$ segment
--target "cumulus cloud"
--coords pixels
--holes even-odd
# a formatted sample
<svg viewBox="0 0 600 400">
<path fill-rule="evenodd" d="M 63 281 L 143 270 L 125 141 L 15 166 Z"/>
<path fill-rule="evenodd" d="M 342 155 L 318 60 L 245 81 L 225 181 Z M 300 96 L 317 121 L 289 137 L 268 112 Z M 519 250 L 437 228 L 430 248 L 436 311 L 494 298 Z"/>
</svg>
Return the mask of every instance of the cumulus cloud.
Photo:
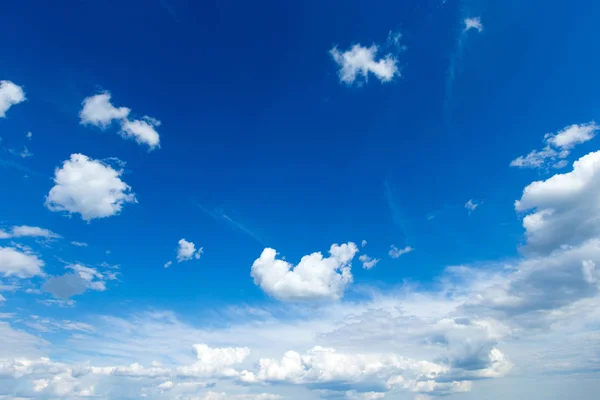
<svg viewBox="0 0 600 400">
<path fill-rule="evenodd" d="M 56 168 L 54 180 L 55 186 L 50 190 L 45 202 L 46 207 L 52 211 L 65 211 L 70 214 L 77 213 L 81 215 L 82 219 L 89 221 L 95 218 L 103 218 L 118 214 L 126 203 L 133 203 L 137 202 L 129 186 L 120 179 L 124 171 L 114 169 L 109 165 L 97 160 L 92 159 L 82 154 L 72 154 L 69 160 L 64 161 L 61 167 Z"/>
<path fill-rule="evenodd" d="M 575 124 L 567 126 L 557 133 L 549 133 L 544 136 L 545 147 L 541 150 L 534 150 L 525 156 L 520 156 L 511 162 L 511 166 L 522 168 L 545 168 L 549 167 L 556 168 L 563 168 L 568 164 L 565 159 L 569 156 L 571 151 L 576 145 L 584 143 L 594 138 L 599 128 L 593 121 L 585 124 Z"/>
<path fill-rule="evenodd" d="M 600 226 L 598 222 L 600 218 L 600 151 L 589 153 L 573 163 L 573 171 L 563 174 L 557 174 L 546 180 L 533 182 L 524 189 L 521 199 L 515 202 L 516 211 L 523 212 L 532 211 L 522 219 L 527 241 L 525 248 L 537 252 L 548 252 L 562 245 L 575 245 L 600 234 Z"/>
<path fill-rule="evenodd" d="M 184 261 L 188 261 L 192 259 L 200 259 L 203 252 L 203 248 L 201 246 L 197 251 L 194 242 L 188 242 L 183 238 L 178 241 L 177 256 L 177 261 L 180 263 Z"/>
<path fill-rule="evenodd" d="M 19 278 L 27 278 L 35 276 L 44 276 L 42 269 L 45 263 L 36 256 L 36 255 L 21 251 L 12 247 L 0 247 L 0 274 L 6 277 L 13 276 Z"/>
<path fill-rule="evenodd" d="M 158 133 L 155 128 L 162 124 L 157 119 L 147 116 L 140 119 L 129 120 L 130 109 L 126 107 L 115 107 L 111 102 L 111 95 L 108 91 L 99 94 L 85 98 L 82 104 L 83 107 L 80 113 L 80 120 L 83 125 L 93 125 L 105 130 L 114 121 L 119 121 L 121 125 L 120 135 L 124 138 L 128 138 L 135 139 L 137 143 L 147 145 L 151 150 L 159 146 L 160 139 Z"/>
<path fill-rule="evenodd" d="M 6 112 L 14 105 L 18 104 L 26 100 L 25 94 L 22 88 L 10 81 L 4 80 L 0 80 L 0 118 L 4 118 L 6 116 Z"/>
<path fill-rule="evenodd" d="M 147 144 L 151 150 L 159 146 L 160 138 L 159 140 L 159 135 L 155 128 L 161 125 L 160 121 L 150 117 L 146 116 L 139 120 L 133 120 L 123 119 L 121 126 L 121 135 L 126 138 L 133 138 L 140 144 Z"/>
<path fill-rule="evenodd" d="M 382 58 L 377 59 L 378 46 L 374 45 L 370 47 L 366 47 L 356 44 L 350 49 L 342 52 L 336 47 L 330 50 L 330 54 L 340 69 L 338 73 L 340 81 L 349 85 L 354 83 L 359 78 L 363 78 L 365 82 L 371 73 L 382 82 L 390 82 L 395 76 L 400 74 L 397 64 L 398 61 L 394 55 L 388 54 Z"/>
<path fill-rule="evenodd" d="M 472 18 L 466 18 L 464 21 L 464 31 L 468 31 L 472 29 L 479 31 L 477 32 L 482 32 L 483 30 L 483 26 L 481 22 L 481 18 L 479 17 L 476 17 Z"/>
<path fill-rule="evenodd" d="M 113 106 L 110 100 L 111 96 L 110 92 L 105 92 L 85 98 L 82 104 L 82 109 L 79 114 L 81 124 L 86 125 L 90 124 L 105 129 L 115 120 L 120 120 L 125 118 L 130 114 L 130 109 L 126 107 L 121 107 L 117 108 Z"/>
<path fill-rule="evenodd" d="M 365 254 L 364 254 L 360 256 L 359 257 L 359 261 L 361 261 L 364 269 L 370 269 L 374 267 L 380 260 L 381 259 L 372 258 Z"/>
<path fill-rule="evenodd" d="M 406 246 L 405 248 L 401 249 L 395 246 L 396 245 L 391 245 L 388 253 L 390 257 L 396 259 L 403 255 L 413 251 L 415 250 L 410 246 Z"/>
<path fill-rule="evenodd" d="M 327 299 L 336 300 L 342 297 L 346 288 L 352 281 L 351 262 L 358 250 L 357 246 L 352 241 L 341 245 L 333 244 L 330 249 L 330 257 L 323 257 L 321 253 L 317 252 L 304 256 L 296 266 L 282 259 L 277 259 L 277 250 L 270 248 L 265 248 L 259 258 L 254 261 L 251 270 L 251 275 L 255 283 L 268 294 L 280 300 L 320 300 Z"/>
</svg>

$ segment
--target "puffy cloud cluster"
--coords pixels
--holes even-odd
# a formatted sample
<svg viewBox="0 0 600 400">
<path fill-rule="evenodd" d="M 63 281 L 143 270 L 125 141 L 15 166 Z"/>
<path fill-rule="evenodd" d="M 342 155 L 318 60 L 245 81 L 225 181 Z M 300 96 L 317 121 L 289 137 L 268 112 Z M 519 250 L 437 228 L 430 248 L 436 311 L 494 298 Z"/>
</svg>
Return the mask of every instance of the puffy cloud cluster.
<svg viewBox="0 0 600 400">
<path fill-rule="evenodd" d="M 350 49 L 342 52 L 336 47 L 330 50 L 330 54 L 335 62 L 339 67 L 339 78 L 341 82 L 351 85 L 359 78 L 368 79 L 369 74 L 372 74 L 382 82 L 390 82 L 395 76 L 400 74 L 397 65 L 398 61 L 394 55 L 388 54 L 382 58 L 377 59 L 378 46 L 374 45 L 370 47 L 366 47 L 356 44 Z"/>
<path fill-rule="evenodd" d="M 82 154 L 72 154 L 69 160 L 64 161 L 61 167 L 55 169 L 54 184 L 46 198 L 45 206 L 52 211 L 65 211 L 70 214 L 77 213 L 81 215 L 82 219 L 89 221 L 96 218 L 103 218 L 118 214 L 126 203 L 135 203 L 136 199 L 129 186 L 121 180 L 122 170 L 118 170 L 105 163 L 90 158 Z"/>
<path fill-rule="evenodd" d="M 390 257 L 396 259 L 403 255 L 413 251 L 414 250 L 411 246 L 407 246 L 404 248 L 399 248 L 394 245 L 391 245 L 388 253 Z"/>
<path fill-rule="evenodd" d="M 511 162 L 511 166 L 522 168 L 546 168 L 550 166 L 554 168 L 564 168 L 567 164 L 565 158 L 568 157 L 572 149 L 577 145 L 588 141 L 594 138 L 597 132 L 600 127 L 593 122 L 583 124 L 575 124 L 567 126 L 560 131 L 554 134 L 546 134 L 544 137 L 545 147 L 541 150 L 534 150 L 525 156 L 520 156 Z"/>
<path fill-rule="evenodd" d="M 177 256 L 177 260 L 179 263 L 184 261 L 188 261 L 192 259 L 200 259 L 203 252 L 203 248 L 196 249 L 195 244 L 192 242 L 187 241 L 183 238 L 178 241 Z"/>
<path fill-rule="evenodd" d="M 131 120 L 128 118 L 131 110 L 126 107 L 115 107 L 111 102 L 111 95 L 108 91 L 88 97 L 84 99 L 80 113 L 80 120 L 83 125 L 93 125 L 105 130 L 114 121 L 119 121 L 121 125 L 121 129 L 120 133 L 122 137 L 134 139 L 137 143 L 147 145 L 151 150 L 160 146 L 160 138 L 158 133 L 155 128 L 162 124 L 156 119 L 151 117 L 145 116 L 140 119 Z"/>
<path fill-rule="evenodd" d="M 25 94 L 22 88 L 10 81 L 4 80 L 0 80 L 0 118 L 4 118 L 6 116 L 6 112 L 14 105 L 18 104 L 26 100 Z"/>
<path fill-rule="evenodd" d="M 325 257 L 319 252 L 304 256 L 296 266 L 282 259 L 277 259 L 277 250 L 270 248 L 265 248 L 259 258 L 254 261 L 251 270 L 251 275 L 255 283 L 268 294 L 280 300 L 294 300 L 299 301 L 331 299 L 335 300 L 341 298 L 346 288 L 354 280 L 351 271 L 351 262 L 358 250 L 357 246 L 352 241 L 341 245 L 333 244 L 330 249 L 330 257 Z"/>
<path fill-rule="evenodd" d="M 598 222 L 600 218 L 600 151 L 586 154 L 574 163 L 572 171 L 564 174 L 557 174 L 544 181 L 533 182 L 524 189 L 521 199 L 515 202 L 516 211 L 523 212 L 532 211 L 523 218 L 527 242 L 524 249 L 539 253 L 547 253 L 556 249 L 563 245 L 576 245 L 600 234 L 600 226 Z"/>
</svg>

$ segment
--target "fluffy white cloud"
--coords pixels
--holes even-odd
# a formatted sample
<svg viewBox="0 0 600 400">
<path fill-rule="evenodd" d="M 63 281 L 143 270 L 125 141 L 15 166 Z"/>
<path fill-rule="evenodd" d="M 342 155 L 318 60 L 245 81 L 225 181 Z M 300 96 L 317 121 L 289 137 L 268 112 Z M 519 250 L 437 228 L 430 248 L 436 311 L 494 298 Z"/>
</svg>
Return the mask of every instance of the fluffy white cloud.
<svg viewBox="0 0 600 400">
<path fill-rule="evenodd" d="M 358 250 L 357 246 L 351 242 L 341 245 L 333 244 L 330 249 L 330 257 L 324 258 L 321 253 L 317 252 L 304 256 L 296 266 L 291 264 L 284 260 L 276 258 L 277 254 L 276 250 L 271 248 L 265 248 L 260 257 L 254 261 L 250 272 L 255 284 L 259 285 L 266 293 L 280 300 L 314 300 L 331 299 L 335 300 L 341 298 L 346 288 L 352 281 L 351 262 Z"/>
<path fill-rule="evenodd" d="M 593 122 L 583 124 L 574 124 L 566 127 L 554 134 L 546 134 L 544 137 L 545 147 L 541 150 L 533 150 L 526 156 L 520 156 L 510 163 L 511 166 L 522 168 L 545 168 L 549 166 L 556 168 L 564 168 L 567 164 L 565 158 L 568 157 L 572 149 L 578 144 L 584 143 L 594 138 L 597 132 L 600 127 Z"/>
<path fill-rule="evenodd" d="M 396 259 L 403 255 L 413 251 L 415 250 L 410 246 L 406 246 L 405 248 L 401 249 L 395 246 L 396 245 L 391 245 L 388 253 L 390 257 Z"/>
<path fill-rule="evenodd" d="M 376 259 L 372 258 L 365 254 L 359 256 L 359 261 L 361 261 L 364 269 L 370 269 L 374 267 L 380 260 L 381 259 Z"/>
<path fill-rule="evenodd" d="M 129 186 L 119 178 L 124 171 L 114 169 L 110 166 L 100 161 L 89 158 L 82 154 L 72 154 L 69 160 L 64 161 L 61 167 L 55 169 L 54 186 L 50 191 L 45 202 L 46 207 L 53 211 L 65 211 L 70 214 L 79 213 L 84 220 L 89 221 L 95 218 L 102 218 L 119 214 L 124 204 L 137 202 Z"/>
<path fill-rule="evenodd" d="M 130 109 L 126 107 L 121 107 L 117 108 L 113 106 L 110 100 L 112 95 L 108 92 L 103 93 L 85 98 L 82 103 L 83 107 L 79 114 L 81 123 L 85 125 L 90 124 L 99 127 L 103 129 L 107 127 L 115 120 L 125 119 L 130 114 Z"/>
<path fill-rule="evenodd" d="M 479 17 L 476 17 L 472 18 L 466 18 L 464 21 L 464 31 L 467 31 L 473 29 L 477 30 L 478 32 L 482 32 L 483 30 L 483 26 L 481 22 L 481 18 Z"/>
<path fill-rule="evenodd" d="M 139 120 L 133 120 L 123 119 L 121 126 L 121 135 L 126 138 L 133 138 L 140 144 L 148 145 L 151 150 L 159 146 L 160 140 L 159 135 L 155 128 L 161 125 L 159 120 L 146 116 Z"/>
<path fill-rule="evenodd" d="M 333 59 L 340 67 L 339 76 L 340 81 L 349 84 L 354 83 L 357 78 L 361 77 L 366 81 L 368 78 L 369 73 L 371 73 L 382 82 L 389 82 L 397 75 L 399 75 L 399 71 L 396 57 L 391 54 L 388 54 L 382 58 L 376 60 L 378 48 L 375 44 L 370 47 L 364 47 L 357 43 L 349 50 L 342 52 L 336 47 L 329 51 Z"/>
<path fill-rule="evenodd" d="M 110 100 L 112 95 L 108 92 L 103 93 L 85 98 L 83 102 L 83 107 L 80 113 L 80 120 L 83 125 L 91 124 L 104 129 L 108 127 L 113 121 L 120 121 L 121 127 L 120 133 L 122 137 L 135 139 L 137 143 L 148 145 L 151 150 L 159 146 L 160 140 L 159 135 L 155 128 L 161 125 L 159 120 L 148 116 L 138 119 L 131 120 L 128 118 L 131 110 L 126 107 L 118 107 L 113 106 Z"/>
<path fill-rule="evenodd" d="M 12 247 L 0 247 L 0 274 L 6 277 L 9 276 L 14 276 L 20 278 L 25 278 L 44 275 L 42 268 L 44 266 L 44 262 L 35 255 L 24 252 Z"/>
<path fill-rule="evenodd" d="M 0 82 L 0 118 L 4 118 L 6 116 L 6 112 L 14 105 L 18 104 L 26 100 L 25 94 L 22 88 L 10 81 L 2 80 Z"/>
<path fill-rule="evenodd" d="M 523 218 L 523 226 L 526 231 L 526 249 L 532 250 L 536 252 L 548 252 L 562 245 L 577 244 L 600 234 L 600 226 L 597 222 L 600 218 L 600 151 L 587 154 L 574 162 L 572 171 L 564 174 L 557 174 L 546 180 L 533 182 L 524 189 L 521 199 L 515 202 L 515 209 L 520 212 L 533 211 Z"/>
<path fill-rule="evenodd" d="M 197 251 L 194 242 L 188 242 L 183 238 L 178 241 L 177 256 L 177 260 L 179 263 L 184 261 L 188 261 L 192 259 L 200 259 L 203 252 L 203 248 L 201 246 Z M 165 264 L 165 269 L 167 266 Z"/>
</svg>

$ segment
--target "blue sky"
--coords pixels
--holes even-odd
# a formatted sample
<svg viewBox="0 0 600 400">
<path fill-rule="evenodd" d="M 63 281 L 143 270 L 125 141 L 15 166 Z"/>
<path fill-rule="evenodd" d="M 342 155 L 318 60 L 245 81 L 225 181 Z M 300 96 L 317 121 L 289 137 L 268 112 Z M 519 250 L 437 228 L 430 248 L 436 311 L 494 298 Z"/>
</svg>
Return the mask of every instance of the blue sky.
<svg viewBox="0 0 600 400">
<path fill-rule="evenodd" d="M 589 398 L 600 368 L 600 271 L 599 187 L 600 167 L 597 133 L 600 58 L 594 52 L 600 6 L 590 1 L 580 8 L 545 2 L 419 1 L 384 2 L 375 6 L 356 1 L 261 2 L 111 1 L 63 2 L 52 7 L 29 1 L 6 3 L 0 19 L 3 46 L 0 67 L 0 244 L 0 334 L 9 339 L 0 345 L 0 398 L 221 399 L 424 399 Z"/>
</svg>

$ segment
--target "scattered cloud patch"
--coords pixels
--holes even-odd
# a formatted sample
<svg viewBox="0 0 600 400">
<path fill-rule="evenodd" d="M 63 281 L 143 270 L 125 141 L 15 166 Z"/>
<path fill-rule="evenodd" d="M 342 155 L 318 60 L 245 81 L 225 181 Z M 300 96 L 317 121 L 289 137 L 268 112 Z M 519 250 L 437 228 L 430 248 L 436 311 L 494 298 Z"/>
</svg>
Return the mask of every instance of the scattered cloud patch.
<svg viewBox="0 0 600 400">
<path fill-rule="evenodd" d="M 111 96 L 110 92 L 105 92 L 85 98 L 82 103 L 82 109 L 79 114 L 81 124 L 86 125 L 93 125 L 103 129 L 107 128 L 114 120 L 121 120 L 127 117 L 130 113 L 130 109 L 126 107 L 114 107 L 111 102 Z"/>
<path fill-rule="evenodd" d="M 115 107 L 111 102 L 111 96 L 110 92 L 104 92 L 99 94 L 85 98 L 82 104 L 83 107 L 80 113 L 80 120 L 82 125 L 93 125 L 105 130 L 114 121 L 120 121 L 121 127 L 120 133 L 123 138 L 130 138 L 135 139 L 137 143 L 147 145 L 152 150 L 159 146 L 160 139 L 158 133 L 155 128 L 160 126 L 160 121 L 147 115 L 140 119 L 135 119 L 131 120 L 128 118 L 131 112 L 130 108 L 124 107 Z"/>
<path fill-rule="evenodd" d="M 89 221 L 96 218 L 103 218 L 113 216 L 119 213 L 124 205 L 128 203 L 136 203 L 137 201 L 129 186 L 120 179 L 124 171 L 114 169 L 109 165 L 97 160 L 92 159 L 82 154 L 72 154 L 69 160 L 64 161 L 61 167 L 56 168 L 54 180 L 55 186 L 50 190 L 45 202 L 46 207 L 52 211 L 64 211 L 70 214 L 79 213 L 83 220 Z"/>
<path fill-rule="evenodd" d="M 594 121 L 584 124 L 575 124 L 567 126 L 557 133 L 544 135 L 544 139 L 545 147 L 541 150 L 534 150 L 525 156 L 520 156 L 510 162 L 510 166 L 522 168 L 546 168 L 551 167 L 557 169 L 565 167 L 569 163 L 564 159 L 569 156 L 571 151 L 576 145 L 584 143 L 594 138 L 600 128 Z"/>
<path fill-rule="evenodd" d="M 72 240 L 71 245 L 78 247 L 88 247 L 88 243 L 84 242 L 73 241 Z"/>
<path fill-rule="evenodd" d="M 0 118 L 4 118 L 6 116 L 6 112 L 14 105 L 18 104 L 26 100 L 25 94 L 22 88 L 10 81 L 4 80 L 0 80 Z"/>
<path fill-rule="evenodd" d="M 382 82 L 389 82 L 396 76 L 400 74 L 397 64 L 398 62 L 397 58 L 391 53 L 386 55 L 382 58 L 377 59 L 378 46 L 374 45 L 368 47 L 364 47 L 359 44 L 355 44 L 351 49 L 341 52 L 336 46 L 330 50 L 330 54 L 335 62 L 339 67 L 339 77 L 340 81 L 349 85 L 353 84 L 357 79 L 361 78 L 366 82 L 370 73 Z"/>
<path fill-rule="evenodd" d="M 251 270 L 251 275 L 257 285 L 268 294 L 280 300 L 288 301 L 336 300 L 342 297 L 346 288 L 353 280 L 351 272 L 351 262 L 358 250 L 357 246 L 352 241 L 341 245 L 333 244 L 329 250 L 330 256 L 325 257 L 319 252 L 304 256 L 296 266 L 282 259 L 277 259 L 277 250 L 270 248 L 265 248 L 259 258 L 254 261 Z"/>
<path fill-rule="evenodd" d="M 403 255 L 413 251 L 415 250 L 410 246 L 406 246 L 405 248 L 401 249 L 395 246 L 396 245 L 391 245 L 388 253 L 390 257 L 396 259 Z"/>
<path fill-rule="evenodd" d="M 194 242 L 188 242 L 183 238 L 178 241 L 177 256 L 177 262 L 179 263 L 190 260 L 195 259 L 200 259 L 203 252 L 203 248 L 201 246 L 197 251 Z"/>
<path fill-rule="evenodd" d="M 96 269 L 78 264 L 72 264 L 64 267 L 72 272 L 64 275 L 52 277 L 46 281 L 41 289 L 59 299 L 66 300 L 73 296 L 81 294 L 88 290 L 99 291 L 104 291 L 107 289 L 105 281 L 116 279 L 114 275 L 103 274 Z"/>
<path fill-rule="evenodd" d="M 479 17 L 476 17 L 472 18 L 467 18 L 463 21 L 465 26 L 464 31 L 468 31 L 472 29 L 479 31 L 477 32 L 482 32 L 483 30 L 483 26 L 481 22 L 481 18 Z"/>
<path fill-rule="evenodd" d="M 121 126 L 121 135 L 125 138 L 133 138 L 140 144 L 145 144 L 152 150 L 159 146 L 160 138 L 159 140 L 159 135 L 155 128 L 161 125 L 160 121 L 150 117 L 146 116 L 141 119 L 131 121 L 127 119 L 123 119 Z"/>
<path fill-rule="evenodd" d="M 164 264 L 164 268 L 168 268 L 172 265 L 172 261 L 168 261 L 168 262 Z"/>
<path fill-rule="evenodd" d="M 362 246 L 363 248 L 367 245 L 367 241 L 366 240 L 362 240 L 361 244 L 361 248 Z"/>
<path fill-rule="evenodd" d="M 31 131 L 29 131 L 28 133 L 27 131 L 26 138 L 29 140 L 31 140 L 33 135 Z"/>
<path fill-rule="evenodd" d="M 37 257 L 37 256 L 26 251 L 22 251 L 13 247 L 0 247 L 0 274 L 5 277 L 13 276 L 19 278 L 27 278 L 35 276 L 44 276 L 42 269 L 44 262 Z"/>
<path fill-rule="evenodd" d="M 464 207 L 469 211 L 469 215 L 479 207 L 482 204 L 477 202 L 472 199 L 470 199 L 465 203 Z"/>
<path fill-rule="evenodd" d="M 360 256 L 359 257 L 359 261 L 361 261 L 364 269 L 370 269 L 374 267 L 380 260 L 381 259 L 372 258 L 365 254 L 364 254 Z"/>
<path fill-rule="evenodd" d="M 0 239 L 27 237 L 40 237 L 48 239 L 56 239 L 61 238 L 61 236 L 47 229 L 37 227 L 22 225 L 24 226 L 13 226 L 9 232 L 3 231 L 5 230 L 0 230 Z"/>
</svg>

